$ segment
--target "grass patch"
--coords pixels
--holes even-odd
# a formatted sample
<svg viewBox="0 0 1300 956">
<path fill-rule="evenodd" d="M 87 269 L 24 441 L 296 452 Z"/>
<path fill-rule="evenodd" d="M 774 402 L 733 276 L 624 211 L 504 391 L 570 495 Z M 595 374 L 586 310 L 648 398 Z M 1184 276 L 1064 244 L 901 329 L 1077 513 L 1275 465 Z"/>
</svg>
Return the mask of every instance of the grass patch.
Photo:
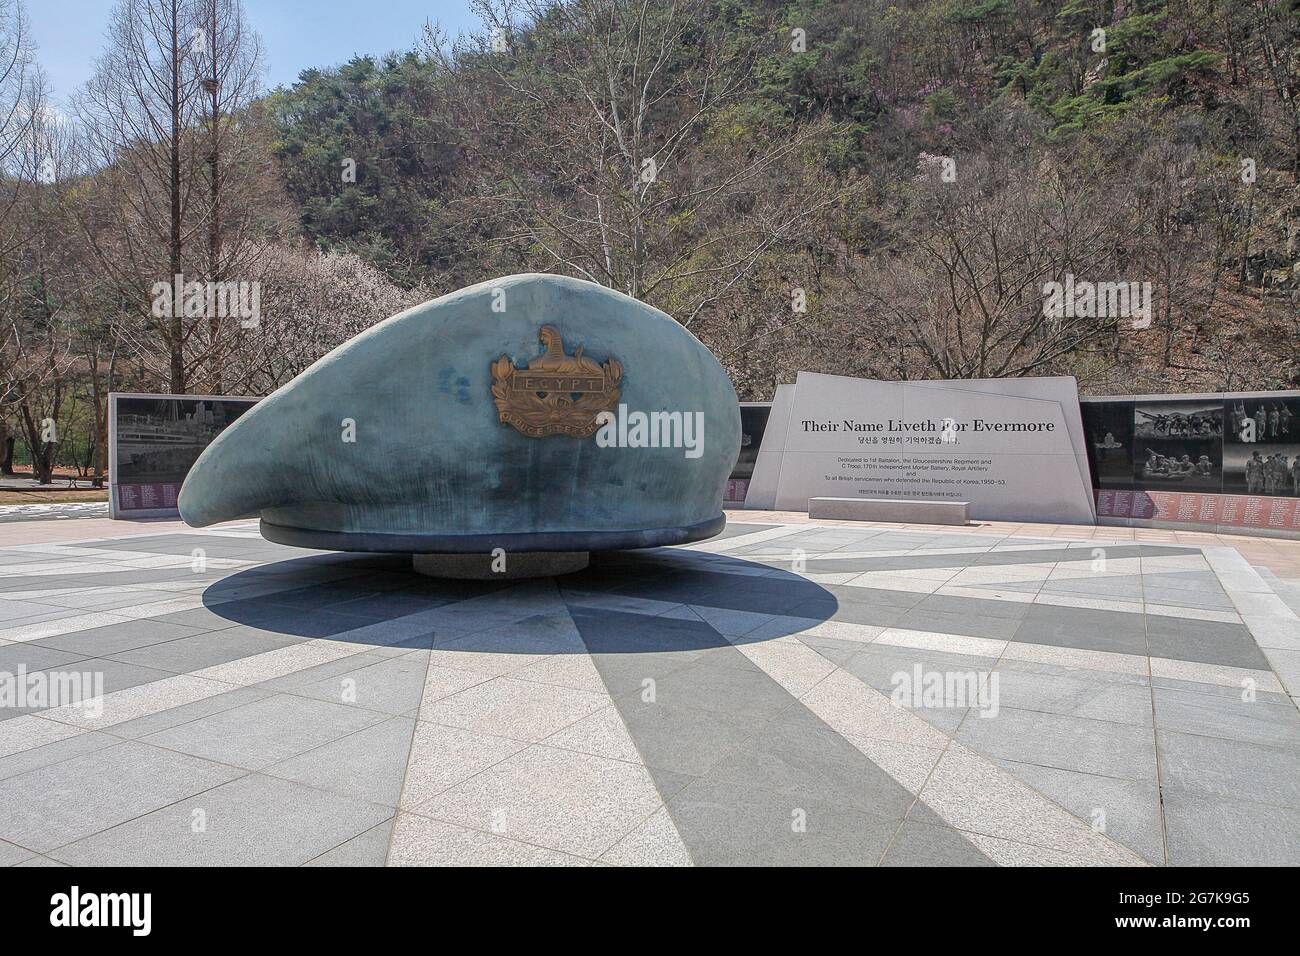
<svg viewBox="0 0 1300 956">
<path fill-rule="evenodd" d="M 0 505 L 9 504 L 27 504 L 81 502 L 108 502 L 108 489 L 85 489 L 83 490 L 51 491 L 18 491 L 0 490 Z"/>
</svg>

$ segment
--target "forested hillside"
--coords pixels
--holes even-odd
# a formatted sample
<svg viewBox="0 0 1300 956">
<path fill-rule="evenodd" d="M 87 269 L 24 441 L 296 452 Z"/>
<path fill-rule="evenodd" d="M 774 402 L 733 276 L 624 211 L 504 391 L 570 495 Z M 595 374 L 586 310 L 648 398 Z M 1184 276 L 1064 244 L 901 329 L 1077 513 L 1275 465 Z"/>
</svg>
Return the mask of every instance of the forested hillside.
<svg viewBox="0 0 1300 956">
<path fill-rule="evenodd" d="M 1002 0 L 475 0 L 482 35 L 449 39 L 431 25 L 412 49 L 304 71 L 292 87 L 265 91 L 255 11 L 234 0 L 117 0 L 95 76 L 64 113 L 53 110 L 19 0 L 0 0 L 0 429 L 19 436 L 48 465 L 62 446 L 44 436 L 48 420 L 102 453 L 103 397 L 110 389 L 266 394 L 355 332 L 416 301 L 494 276 L 532 270 L 587 277 L 664 308 L 716 352 L 745 399 L 764 399 L 799 369 L 890 378 L 1074 374 L 1086 393 L 1300 387 L 1300 1 L 1201 0 L 1113 2 Z M 181 294 L 182 284 L 256 291 L 257 321 L 234 321 Z M 1054 286 L 1110 286 L 1100 308 L 1044 309 Z"/>
<path fill-rule="evenodd" d="M 675 315 L 720 354 L 747 398 L 763 398 L 798 368 L 892 377 L 958 377 L 1071 372 L 1091 391 L 1242 388 L 1300 384 L 1296 261 L 1300 258 L 1300 5 L 1272 2 L 1119 3 L 929 0 L 788 3 L 733 0 L 649 4 L 589 0 L 559 7 L 539 2 L 480 8 L 497 33 L 451 47 L 438 35 L 407 55 L 312 72 L 265 101 L 277 130 L 276 155 L 305 234 L 323 248 L 352 250 L 398 282 L 446 289 L 496 273 L 532 269 L 586 276 L 639 296 Z M 1043 318 L 1043 285 L 1068 273 L 1084 281 L 1151 282 L 1153 320 L 1145 330 L 1126 320 Z M 336 171 L 347 156 L 359 162 L 357 183 L 342 183 Z"/>
</svg>

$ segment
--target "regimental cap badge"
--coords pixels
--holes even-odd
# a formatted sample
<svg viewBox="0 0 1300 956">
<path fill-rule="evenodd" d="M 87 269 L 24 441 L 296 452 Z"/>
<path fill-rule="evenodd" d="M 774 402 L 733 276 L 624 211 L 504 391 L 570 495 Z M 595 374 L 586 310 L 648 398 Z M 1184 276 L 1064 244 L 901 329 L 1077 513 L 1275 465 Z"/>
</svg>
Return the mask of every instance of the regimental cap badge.
<svg viewBox="0 0 1300 956">
<path fill-rule="evenodd" d="M 493 380 L 492 392 L 501 423 L 508 423 L 530 438 L 561 434 L 585 439 L 598 429 L 597 417 L 601 411 L 614 411 L 620 396 L 621 364 L 611 356 L 602 366 L 584 355 L 584 347 L 579 345 L 572 356 L 565 354 L 560 332 L 547 324 L 539 329 L 539 338 L 546 351 L 529 362 L 527 368 L 517 368 L 508 356 L 503 355 L 491 365 Z"/>
</svg>

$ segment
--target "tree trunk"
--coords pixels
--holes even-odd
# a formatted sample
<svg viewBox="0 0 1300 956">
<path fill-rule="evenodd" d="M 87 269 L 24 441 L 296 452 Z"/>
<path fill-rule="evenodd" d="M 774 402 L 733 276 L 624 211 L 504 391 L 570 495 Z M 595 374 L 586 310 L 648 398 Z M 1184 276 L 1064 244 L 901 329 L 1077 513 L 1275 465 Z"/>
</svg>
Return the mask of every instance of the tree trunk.
<svg viewBox="0 0 1300 956">
<path fill-rule="evenodd" d="M 103 480 L 107 465 L 107 419 L 104 399 L 102 394 L 98 375 L 93 375 L 92 380 L 93 411 L 95 424 L 94 441 L 93 473 L 92 488 L 102 488 L 104 484 Z"/>
<path fill-rule="evenodd" d="M 211 70 L 207 91 L 210 95 L 209 164 L 210 214 L 208 247 L 209 261 L 209 280 L 215 283 L 223 280 L 221 261 L 221 238 L 220 125 L 220 90 L 217 10 L 215 1 L 211 7 L 211 18 L 209 24 L 209 55 Z M 209 315 L 210 350 L 208 386 L 211 394 L 224 394 L 224 358 L 220 346 L 222 316 Z"/>
<path fill-rule="evenodd" d="M 174 0 L 172 7 L 171 34 L 172 56 L 171 60 L 172 82 L 170 108 L 171 120 L 169 195 L 170 218 L 169 265 L 174 288 L 173 315 L 169 323 L 170 392 L 182 395 L 186 390 L 181 312 L 182 275 L 183 259 L 181 177 L 181 138 L 184 134 L 181 115 L 182 107 L 179 22 L 179 4 Z"/>
<path fill-rule="evenodd" d="M 55 447 L 54 443 L 43 443 L 39 453 L 33 455 L 33 467 L 38 483 L 42 485 L 51 484 L 53 479 L 53 462 Z"/>
</svg>

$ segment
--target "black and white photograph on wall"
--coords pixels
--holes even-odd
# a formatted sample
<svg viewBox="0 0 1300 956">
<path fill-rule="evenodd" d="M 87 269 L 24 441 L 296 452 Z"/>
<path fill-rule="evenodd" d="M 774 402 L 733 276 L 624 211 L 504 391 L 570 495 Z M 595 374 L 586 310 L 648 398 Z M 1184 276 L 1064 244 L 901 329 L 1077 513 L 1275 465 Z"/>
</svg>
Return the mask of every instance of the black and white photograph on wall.
<svg viewBox="0 0 1300 956">
<path fill-rule="evenodd" d="M 1216 440 L 1222 437 L 1222 403 L 1217 400 L 1198 401 L 1139 402 L 1134 404 L 1134 437 L 1140 440 L 1157 439 Z"/>
<path fill-rule="evenodd" d="M 1224 449 L 1224 492 L 1278 497 L 1293 496 L 1300 497 L 1300 400 L 1292 398 L 1255 398 L 1229 399 L 1225 402 L 1225 417 L 1228 423 Z"/>
<path fill-rule="evenodd" d="M 1189 490 L 1218 492 L 1222 483 L 1222 403 L 1218 401 L 1138 402 L 1133 405 L 1133 473 L 1136 487 L 1146 490 L 1184 491 Z"/>
<path fill-rule="evenodd" d="M 1278 397 L 1253 399 L 1248 398 L 1228 399 L 1224 404 L 1224 414 L 1227 421 L 1227 441 L 1247 444 L 1290 443 L 1300 440 L 1300 399 Z"/>
<path fill-rule="evenodd" d="M 232 400 L 161 397 L 115 397 L 115 480 L 118 484 L 181 482 L 202 451 L 217 435 L 255 403 L 255 399 Z"/>
<path fill-rule="evenodd" d="M 738 458 L 730 476 L 734 479 L 750 479 L 752 475 L 771 409 L 770 403 L 743 403 L 740 408 L 742 437 Z"/>
<path fill-rule="evenodd" d="M 1134 471 L 1132 454 L 1133 438 L 1133 403 L 1121 401 L 1109 402 L 1080 402 L 1082 421 L 1086 437 L 1089 463 L 1098 488 L 1128 489 L 1133 486 Z"/>
</svg>

